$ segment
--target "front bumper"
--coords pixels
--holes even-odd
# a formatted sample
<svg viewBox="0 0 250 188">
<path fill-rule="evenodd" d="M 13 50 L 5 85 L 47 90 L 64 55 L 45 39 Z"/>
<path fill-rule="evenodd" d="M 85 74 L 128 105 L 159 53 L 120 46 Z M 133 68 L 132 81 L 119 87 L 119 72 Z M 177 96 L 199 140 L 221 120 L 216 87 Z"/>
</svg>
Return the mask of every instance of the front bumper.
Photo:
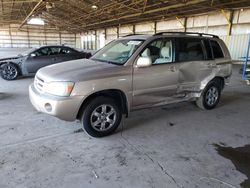
<svg viewBox="0 0 250 188">
<path fill-rule="evenodd" d="M 29 97 L 32 104 L 35 108 L 37 111 L 45 113 L 66 121 L 72 121 L 76 120 L 78 112 L 84 99 L 84 96 L 80 96 L 60 97 L 43 94 L 39 93 L 35 88 L 33 83 L 29 87 Z"/>
</svg>

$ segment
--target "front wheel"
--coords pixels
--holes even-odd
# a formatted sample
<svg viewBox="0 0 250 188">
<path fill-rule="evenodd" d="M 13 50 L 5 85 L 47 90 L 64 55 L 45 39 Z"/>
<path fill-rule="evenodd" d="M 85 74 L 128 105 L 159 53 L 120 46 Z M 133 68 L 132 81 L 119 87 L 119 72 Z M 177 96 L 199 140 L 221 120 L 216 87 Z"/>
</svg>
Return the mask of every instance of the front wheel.
<svg viewBox="0 0 250 188">
<path fill-rule="evenodd" d="M 93 137 L 101 137 L 106 136 L 114 132 L 120 124 L 122 115 L 120 108 L 120 107 L 113 99 L 106 97 L 97 97 L 90 101 L 87 105 L 83 113 L 82 119 L 83 127 L 86 133 Z"/>
<path fill-rule="evenodd" d="M 220 84 L 219 84 L 215 81 L 213 81 L 209 83 L 203 91 L 201 95 L 196 101 L 197 106 L 201 108 L 202 109 L 210 110 L 216 107 L 219 102 L 221 93 L 221 89 Z"/>
<path fill-rule="evenodd" d="M 16 79 L 19 73 L 17 67 L 14 65 L 10 63 L 6 63 L 2 65 L 1 64 L 0 73 L 1 77 L 5 80 L 12 80 Z"/>
</svg>

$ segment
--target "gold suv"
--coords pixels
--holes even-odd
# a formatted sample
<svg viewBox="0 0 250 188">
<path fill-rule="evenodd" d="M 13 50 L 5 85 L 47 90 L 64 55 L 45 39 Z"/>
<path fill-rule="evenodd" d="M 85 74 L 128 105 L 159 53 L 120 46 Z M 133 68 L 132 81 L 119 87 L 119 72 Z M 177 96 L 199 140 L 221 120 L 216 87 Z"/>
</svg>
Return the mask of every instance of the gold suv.
<svg viewBox="0 0 250 188">
<path fill-rule="evenodd" d="M 127 117 L 132 110 L 157 106 L 186 101 L 195 101 L 200 108 L 209 110 L 214 108 L 218 104 L 224 85 L 228 82 L 232 72 L 231 59 L 229 52 L 225 44 L 218 36 L 206 34 L 196 33 L 165 32 L 152 35 L 130 35 L 113 41 L 100 50 L 89 59 L 83 59 L 70 61 L 42 68 L 37 72 L 34 83 L 30 86 L 29 91 L 30 101 L 37 110 L 68 121 L 73 121 L 77 119 L 81 121 L 86 132 L 93 137 L 100 137 L 108 135 L 115 131 L 119 124 L 124 113 Z"/>
</svg>

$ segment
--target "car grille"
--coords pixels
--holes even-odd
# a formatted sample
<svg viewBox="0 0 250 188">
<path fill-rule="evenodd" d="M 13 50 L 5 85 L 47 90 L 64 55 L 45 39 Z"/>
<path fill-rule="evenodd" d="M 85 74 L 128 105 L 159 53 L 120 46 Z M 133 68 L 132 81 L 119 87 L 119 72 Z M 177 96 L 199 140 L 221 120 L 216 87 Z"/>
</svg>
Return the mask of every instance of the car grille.
<svg viewBox="0 0 250 188">
<path fill-rule="evenodd" d="M 44 90 L 44 80 L 43 80 L 40 78 L 36 76 L 34 80 L 34 85 L 37 90 L 42 93 Z"/>
</svg>

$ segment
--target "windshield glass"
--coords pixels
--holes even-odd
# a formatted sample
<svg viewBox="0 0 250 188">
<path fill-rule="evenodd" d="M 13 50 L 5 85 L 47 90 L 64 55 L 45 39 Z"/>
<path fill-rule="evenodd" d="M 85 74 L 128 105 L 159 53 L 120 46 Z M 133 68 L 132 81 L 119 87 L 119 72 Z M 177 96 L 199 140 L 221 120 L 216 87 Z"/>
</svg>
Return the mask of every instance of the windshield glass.
<svg viewBox="0 0 250 188">
<path fill-rule="evenodd" d="M 95 60 L 96 60 L 104 62 L 111 63 L 119 65 L 123 65 L 133 54 L 136 50 L 143 42 L 142 40 L 136 40 L 126 39 L 124 40 L 117 40 L 113 41 L 107 45 L 99 51 L 90 59 Z"/>
<path fill-rule="evenodd" d="M 22 56 L 25 56 L 29 54 L 35 50 L 37 48 L 32 48 L 27 50 L 26 50 L 18 55 Z"/>
</svg>

